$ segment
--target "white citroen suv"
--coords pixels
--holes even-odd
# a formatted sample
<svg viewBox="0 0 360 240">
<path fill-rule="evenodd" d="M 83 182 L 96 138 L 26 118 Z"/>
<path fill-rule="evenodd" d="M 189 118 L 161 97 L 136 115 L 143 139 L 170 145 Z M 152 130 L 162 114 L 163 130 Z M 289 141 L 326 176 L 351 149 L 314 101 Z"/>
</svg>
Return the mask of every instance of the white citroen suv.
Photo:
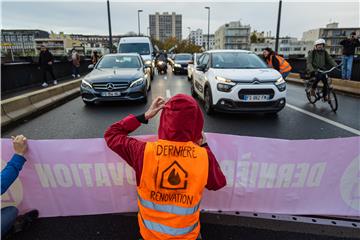
<svg viewBox="0 0 360 240">
<path fill-rule="evenodd" d="M 197 96 L 204 101 L 204 108 L 207 114 L 212 114 L 214 110 L 226 112 L 253 112 L 276 113 L 285 107 L 286 99 L 286 83 L 279 72 L 274 69 L 268 67 L 262 59 L 252 52 L 243 50 L 213 50 L 205 52 L 199 59 L 197 67 L 193 74 L 191 90 L 193 97 Z"/>
</svg>

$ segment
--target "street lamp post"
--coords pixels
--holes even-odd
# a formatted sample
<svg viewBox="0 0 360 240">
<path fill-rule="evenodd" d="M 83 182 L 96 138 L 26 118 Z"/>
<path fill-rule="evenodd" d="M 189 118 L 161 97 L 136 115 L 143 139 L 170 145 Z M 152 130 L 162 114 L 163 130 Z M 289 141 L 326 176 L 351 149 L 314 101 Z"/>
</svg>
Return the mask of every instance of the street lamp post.
<svg viewBox="0 0 360 240">
<path fill-rule="evenodd" d="M 275 50 L 276 54 L 278 52 L 279 42 L 279 34 L 280 30 L 281 14 L 282 4 L 282 0 L 280 0 L 279 2 L 278 17 L 277 26 L 276 39 L 275 46 Z"/>
<path fill-rule="evenodd" d="M 210 7 L 206 7 L 204 8 L 208 10 L 208 29 L 207 44 L 207 50 L 211 49 L 209 48 L 210 42 L 209 43 L 210 35 Z"/>
<path fill-rule="evenodd" d="M 138 34 L 140 37 L 140 12 L 143 12 L 143 10 L 138 10 Z"/>
<path fill-rule="evenodd" d="M 111 24 L 110 9 L 110 5 L 109 0 L 107 0 L 107 6 L 108 18 L 109 34 L 109 50 L 111 54 L 112 51 L 112 37 Z"/>
<path fill-rule="evenodd" d="M 190 39 L 191 32 L 191 28 L 189 27 L 186 28 L 189 30 L 189 45 L 191 42 L 191 37 Z"/>
</svg>

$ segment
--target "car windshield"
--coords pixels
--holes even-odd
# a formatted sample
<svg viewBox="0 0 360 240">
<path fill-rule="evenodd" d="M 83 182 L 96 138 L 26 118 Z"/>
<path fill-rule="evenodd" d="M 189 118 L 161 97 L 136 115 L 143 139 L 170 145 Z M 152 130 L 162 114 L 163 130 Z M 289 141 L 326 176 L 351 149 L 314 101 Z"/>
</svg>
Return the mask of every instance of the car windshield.
<svg viewBox="0 0 360 240">
<path fill-rule="evenodd" d="M 191 60 L 192 59 L 192 55 L 188 54 L 184 54 L 180 55 L 175 55 L 175 60 L 180 60 L 181 61 L 186 60 L 184 61 L 188 60 Z"/>
<path fill-rule="evenodd" d="M 213 53 L 212 56 L 212 68 L 236 69 L 250 69 L 267 68 L 267 65 L 256 55 L 252 53 L 230 52 L 223 52 L 221 53 Z"/>
<path fill-rule="evenodd" d="M 104 56 L 97 66 L 97 68 L 140 68 L 141 66 L 141 64 L 138 57 L 136 56 Z"/>
<path fill-rule="evenodd" d="M 148 55 L 150 54 L 149 43 L 121 43 L 119 48 L 119 52 L 122 53 L 137 53 L 141 55 Z"/>
</svg>

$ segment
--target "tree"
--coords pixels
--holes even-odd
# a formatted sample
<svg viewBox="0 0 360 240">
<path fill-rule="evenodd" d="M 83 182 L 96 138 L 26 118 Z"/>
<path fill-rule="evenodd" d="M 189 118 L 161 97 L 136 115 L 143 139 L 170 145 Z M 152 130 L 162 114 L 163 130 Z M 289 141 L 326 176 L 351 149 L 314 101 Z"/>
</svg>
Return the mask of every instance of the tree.
<svg viewBox="0 0 360 240">
<path fill-rule="evenodd" d="M 258 38 L 257 37 L 256 32 L 253 32 L 250 37 L 251 43 L 257 43 L 258 42 Z"/>
</svg>

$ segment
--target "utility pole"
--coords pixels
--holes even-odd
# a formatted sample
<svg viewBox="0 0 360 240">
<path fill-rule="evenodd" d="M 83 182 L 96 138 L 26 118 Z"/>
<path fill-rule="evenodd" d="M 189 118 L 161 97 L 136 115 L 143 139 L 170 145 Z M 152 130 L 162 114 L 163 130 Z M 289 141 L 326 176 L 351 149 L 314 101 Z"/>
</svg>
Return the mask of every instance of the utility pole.
<svg viewBox="0 0 360 240">
<path fill-rule="evenodd" d="M 143 12 L 143 10 L 138 10 L 138 36 L 140 36 L 140 12 Z"/>
<path fill-rule="evenodd" d="M 112 46 L 113 46 L 112 42 L 112 38 L 111 23 L 110 9 L 110 5 L 109 0 L 107 0 L 107 6 L 108 18 L 109 34 L 109 49 L 111 54 L 112 52 Z"/>
<path fill-rule="evenodd" d="M 279 34 L 280 30 L 281 14 L 282 4 L 282 0 L 280 0 L 279 2 L 278 17 L 277 26 L 276 39 L 275 46 L 275 50 L 276 54 L 278 52 L 279 42 Z"/>
<path fill-rule="evenodd" d="M 208 29 L 207 44 L 207 50 L 208 50 L 210 49 L 209 45 L 210 47 L 210 40 L 209 42 L 210 36 L 210 7 L 206 7 L 204 8 L 208 10 Z"/>
</svg>

